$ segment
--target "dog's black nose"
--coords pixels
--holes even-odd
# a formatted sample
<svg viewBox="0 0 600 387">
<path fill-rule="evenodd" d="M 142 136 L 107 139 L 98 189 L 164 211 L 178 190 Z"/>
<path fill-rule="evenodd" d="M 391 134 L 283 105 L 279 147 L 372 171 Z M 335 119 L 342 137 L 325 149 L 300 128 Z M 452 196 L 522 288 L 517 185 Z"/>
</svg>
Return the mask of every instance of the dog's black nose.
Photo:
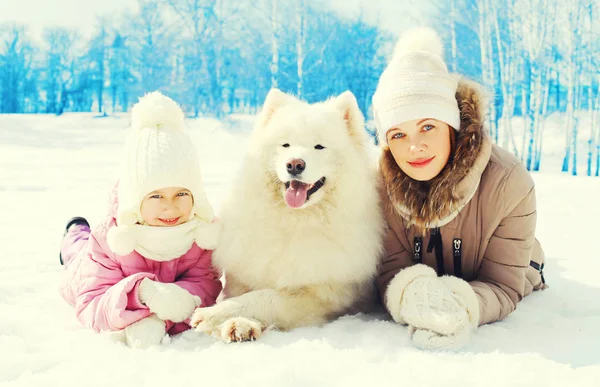
<svg viewBox="0 0 600 387">
<path fill-rule="evenodd" d="M 303 159 L 292 159 L 287 162 L 286 166 L 287 170 L 290 175 L 295 176 L 300 174 L 305 170 L 306 164 Z"/>
</svg>

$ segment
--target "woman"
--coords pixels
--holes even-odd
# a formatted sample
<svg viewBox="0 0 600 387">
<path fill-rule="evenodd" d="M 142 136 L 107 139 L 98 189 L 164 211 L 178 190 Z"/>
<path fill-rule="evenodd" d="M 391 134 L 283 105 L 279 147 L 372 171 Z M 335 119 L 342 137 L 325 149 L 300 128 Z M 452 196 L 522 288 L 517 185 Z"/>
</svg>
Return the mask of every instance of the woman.
<svg viewBox="0 0 600 387">
<path fill-rule="evenodd" d="M 443 48 L 438 35 L 431 29 L 420 28 L 408 32 L 398 41 L 393 57 L 380 79 L 372 102 L 382 152 L 380 166 L 383 183 L 382 196 L 388 228 L 384 255 L 378 275 L 378 286 L 386 307 L 395 321 L 408 326 L 414 344 L 422 348 L 457 348 L 467 343 L 471 332 L 480 325 L 500 320 L 515 310 L 517 303 L 532 291 L 546 287 L 542 273 L 544 254 L 535 236 L 536 210 L 534 183 L 528 172 L 515 156 L 492 143 L 484 124 L 485 118 L 484 94 L 480 86 L 449 73 L 442 58 Z"/>
</svg>

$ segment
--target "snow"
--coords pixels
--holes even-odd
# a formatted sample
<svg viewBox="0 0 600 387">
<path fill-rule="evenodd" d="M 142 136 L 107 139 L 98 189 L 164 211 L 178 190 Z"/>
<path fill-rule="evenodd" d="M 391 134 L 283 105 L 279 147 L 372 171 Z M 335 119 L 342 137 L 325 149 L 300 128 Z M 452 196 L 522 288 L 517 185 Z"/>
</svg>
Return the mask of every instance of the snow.
<svg viewBox="0 0 600 387">
<path fill-rule="evenodd" d="M 428 352 L 413 348 L 404 328 L 381 315 L 344 317 L 325 326 L 301 328 L 291 332 L 269 332 L 256 343 L 226 344 L 190 331 L 171 339 L 170 343 L 146 350 L 132 350 L 104 336 L 82 328 L 75 318 L 73 311 L 59 296 L 58 287 L 63 269 L 58 263 L 58 249 L 66 219 L 76 215 L 86 216 L 93 224 L 101 220 L 106 210 L 106 199 L 114 181 L 118 155 L 128 123 L 128 116 L 97 118 L 88 113 L 56 116 L 36 115 L 0 115 L 0 201 L 1 205 L 0 264 L 0 386 L 123 386 L 206 385 L 210 383 L 227 386 L 363 386 L 367 385 L 452 386 L 600 386 L 600 293 L 600 257 L 596 221 L 600 216 L 600 182 L 599 178 L 574 177 L 547 169 L 535 175 L 538 201 L 538 237 L 547 255 L 546 278 L 550 288 L 527 297 L 506 320 L 479 328 L 466 348 L 458 352 Z M 189 131 L 201 152 L 203 175 L 209 199 L 217 210 L 242 157 L 253 117 L 237 116 L 226 119 L 224 126 L 212 119 L 188 120 Z"/>
</svg>

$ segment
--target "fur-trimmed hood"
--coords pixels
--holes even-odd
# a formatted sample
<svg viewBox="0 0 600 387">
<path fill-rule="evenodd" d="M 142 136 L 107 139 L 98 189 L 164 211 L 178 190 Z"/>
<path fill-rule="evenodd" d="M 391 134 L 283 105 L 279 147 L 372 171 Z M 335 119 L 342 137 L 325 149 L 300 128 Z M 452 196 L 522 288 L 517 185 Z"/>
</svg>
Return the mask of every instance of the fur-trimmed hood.
<svg viewBox="0 0 600 387">
<path fill-rule="evenodd" d="M 380 161 L 380 167 L 383 183 L 383 188 L 389 199 L 383 201 L 388 203 L 387 211 L 393 210 L 417 228 L 420 233 L 425 234 L 427 228 L 440 227 L 450 222 L 471 199 L 477 190 L 483 172 L 489 162 L 492 150 L 492 143 L 485 126 L 485 119 L 487 104 L 487 96 L 480 84 L 461 78 L 456 93 L 456 99 L 460 109 L 461 125 L 456 137 L 456 148 L 451 162 L 432 180 L 424 182 L 412 179 L 401 170 L 388 147 L 384 146 Z"/>
</svg>

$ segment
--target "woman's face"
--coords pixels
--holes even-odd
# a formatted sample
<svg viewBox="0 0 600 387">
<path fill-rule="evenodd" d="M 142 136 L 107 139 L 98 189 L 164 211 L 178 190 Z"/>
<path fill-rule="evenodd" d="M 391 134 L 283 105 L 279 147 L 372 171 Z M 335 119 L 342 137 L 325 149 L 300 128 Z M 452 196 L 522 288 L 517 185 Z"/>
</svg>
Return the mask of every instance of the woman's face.
<svg viewBox="0 0 600 387">
<path fill-rule="evenodd" d="M 427 118 L 407 121 L 390 129 L 386 134 L 389 147 L 394 158 L 401 170 L 414 180 L 427 181 L 437 176 L 446 165 L 451 154 L 450 130 L 454 130 L 444 122 L 433 119 Z"/>
</svg>

